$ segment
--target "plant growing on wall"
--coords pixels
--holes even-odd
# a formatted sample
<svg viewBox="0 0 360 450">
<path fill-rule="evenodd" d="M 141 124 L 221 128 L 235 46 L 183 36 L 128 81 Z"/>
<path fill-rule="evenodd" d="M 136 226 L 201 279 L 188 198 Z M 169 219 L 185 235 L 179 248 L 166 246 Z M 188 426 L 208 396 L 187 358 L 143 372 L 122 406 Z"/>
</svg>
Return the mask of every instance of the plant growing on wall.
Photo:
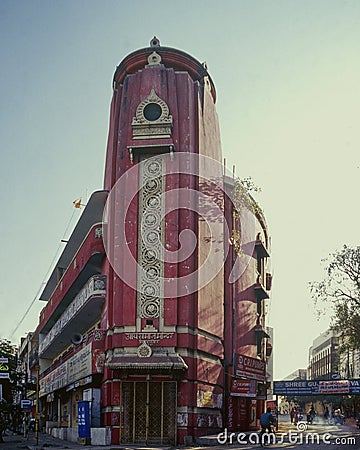
<svg viewBox="0 0 360 450">
<path fill-rule="evenodd" d="M 241 228 L 240 217 L 241 211 L 245 208 L 256 216 L 263 216 L 263 211 L 252 195 L 252 194 L 261 192 L 261 189 L 254 182 L 251 177 L 244 178 L 235 178 L 233 189 L 231 195 L 233 203 L 235 207 L 233 212 L 234 224 L 231 234 L 231 243 L 234 247 L 234 251 L 238 256 L 242 256 L 243 253 L 241 247 Z"/>
</svg>

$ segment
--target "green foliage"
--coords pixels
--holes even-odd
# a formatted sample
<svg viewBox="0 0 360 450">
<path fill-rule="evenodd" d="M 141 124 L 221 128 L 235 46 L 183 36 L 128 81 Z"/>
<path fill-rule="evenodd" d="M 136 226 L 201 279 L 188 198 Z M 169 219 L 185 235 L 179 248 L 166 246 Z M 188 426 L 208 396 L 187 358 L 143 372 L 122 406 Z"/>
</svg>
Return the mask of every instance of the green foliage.
<svg viewBox="0 0 360 450">
<path fill-rule="evenodd" d="M 251 177 L 247 177 L 242 179 L 238 178 L 235 180 L 233 190 L 231 194 L 231 198 L 234 206 L 233 216 L 235 220 L 235 226 L 231 234 L 230 240 L 234 248 L 235 253 L 239 256 L 243 256 L 243 252 L 241 248 L 241 235 L 240 218 L 242 209 L 244 208 L 250 211 L 256 216 L 263 216 L 263 212 L 258 204 L 252 196 L 252 193 L 262 192 L 260 188 L 256 186 Z"/>
<path fill-rule="evenodd" d="M 17 371 L 17 347 L 9 341 L 5 339 L 0 339 L 0 357 L 8 358 L 9 374 L 9 379 L 2 379 L 1 383 L 3 387 L 3 402 L 2 409 L 6 409 L 13 401 L 13 397 L 18 387 L 19 375 Z"/>
<path fill-rule="evenodd" d="M 252 196 L 253 193 L 257 193 L 261 192 L 261 188 L 255 185 L 255 184 L 251 177 L 247 177 L 242 179 L 238 178 L 235 181 L 233 190 L 232 195 L 232 199 L 236 208 L 239 211 L 244 206 L 255 214 L 262 214 L 262 210 L 258 204 Z"/>
<path fill-rule="evenodd" d="M 326 271 L 324 279 L 322 281 L 310 283 L 310 291 L 319 315 L 326 310 L 326 306 L 330 306 L 332 317 L 331 328 L 340 336 L 341 351 L 348 349 L 360 349 L 360 247 L 352 248 L 344 245 L 342 249 L 330 255 L 330 259 L 324 260 L 326 264 Z"/>
</svg>

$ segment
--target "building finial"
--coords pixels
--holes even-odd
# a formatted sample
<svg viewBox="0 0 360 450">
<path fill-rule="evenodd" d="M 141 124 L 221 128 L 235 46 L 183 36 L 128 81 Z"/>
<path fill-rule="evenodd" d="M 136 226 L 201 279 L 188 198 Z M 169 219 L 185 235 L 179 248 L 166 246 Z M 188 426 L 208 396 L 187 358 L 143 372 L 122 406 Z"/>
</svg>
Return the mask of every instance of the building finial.
<svg viewBox="0 0 360 450">
<path fill-rule="evenodd" d="M 150 44 L 150 46 L 153 47 L 160 47 L 160 40 L 155 36 L 151 39 Z"/>
</svg>

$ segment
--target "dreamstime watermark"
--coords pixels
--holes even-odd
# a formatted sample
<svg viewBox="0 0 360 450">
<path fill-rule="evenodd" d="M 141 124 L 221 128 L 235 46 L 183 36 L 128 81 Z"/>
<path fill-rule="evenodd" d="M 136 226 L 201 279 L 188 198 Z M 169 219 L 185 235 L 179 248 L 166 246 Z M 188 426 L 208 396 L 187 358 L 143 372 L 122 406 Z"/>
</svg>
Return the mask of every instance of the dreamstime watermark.
<svg viewBox="0 0 360 450">
<path fill-rule="evenodd" d="M 255 432 L 248 433 L 242 432 L 229 432 L 226 427 L 225 430 L 217 435 L 217 442 L 221 445 L 235 444 L 244 445 L 252 444 L 265 446 L 268 445 L 280 445 L 284 443 L 288 443 L 291 445 L 318 445 L 322 444 L 331 445 L 357 445 L 356 437 L 352 436 L 345 436 L 339 437 L 327 432 L 322 434 L 315 432 L 307 432 L 307 425 L 304 421 L 297 424 L 297 431 L 290 430 L 287 432 L 277 433 L 273 432 L 269 433 Z"/>
<path fill-rule="evenodd" d="M 174 153 L 173 158 L 166 154 L 143 158 L 120 177 L 110 192 L 106 204 L 103 220 L 105 250 L 110 263 L 118 276 L 130 287 L 144 295 L 171 298 L 181 297 L 198 291 L 209 283 L 220 273 L 228 256 L 230 246 L 234 245 L 233 226 L 236 215 L 237 227 L 241 231 L 237 236 L 236 244 L 242 253 L 235 261 L 227 280 L 232 283 L 239 279 L 249 263 L 255 244 L 255 213 L 249 207 L 250 202 L 243 202 L 244 197 L 235 198 L 233 174 L 227 172 L 222 164 L 209 157 L 187 153 Z M 232 215 L 225 217 L 232 209 Z"/>
</svg>

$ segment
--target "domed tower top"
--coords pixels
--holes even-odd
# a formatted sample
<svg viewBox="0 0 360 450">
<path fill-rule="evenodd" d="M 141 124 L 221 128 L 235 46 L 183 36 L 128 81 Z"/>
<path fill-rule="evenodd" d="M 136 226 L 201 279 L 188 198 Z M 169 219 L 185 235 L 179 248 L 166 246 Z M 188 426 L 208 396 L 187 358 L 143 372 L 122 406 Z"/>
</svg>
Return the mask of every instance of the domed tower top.
<svg viewBox="0 0 360 450">
<path fill-rule="evenodd" d="M 206 63 L 201 63 L 190 55 L 180 50 L 169 47 L 161 46 L 160 41 L 155 35 L 150 42 L 150 46 L 134 51 L 124 58 L 117 67 L 113 79 L 113 84 L 114 90 L 119 85 L 123 84 L 125 77 L 135 73 L 147 67 L 158 65 L 162 65 L 167 68 L 172 68 L 176 71 L 186 71 L 194 81 L 198 81 L 203 86 L 207 81 L 210 85 L 210 90 L 215 104 L 216 99 L 216 92 L 214 84 L 208 72 Z"/>
</svg>

